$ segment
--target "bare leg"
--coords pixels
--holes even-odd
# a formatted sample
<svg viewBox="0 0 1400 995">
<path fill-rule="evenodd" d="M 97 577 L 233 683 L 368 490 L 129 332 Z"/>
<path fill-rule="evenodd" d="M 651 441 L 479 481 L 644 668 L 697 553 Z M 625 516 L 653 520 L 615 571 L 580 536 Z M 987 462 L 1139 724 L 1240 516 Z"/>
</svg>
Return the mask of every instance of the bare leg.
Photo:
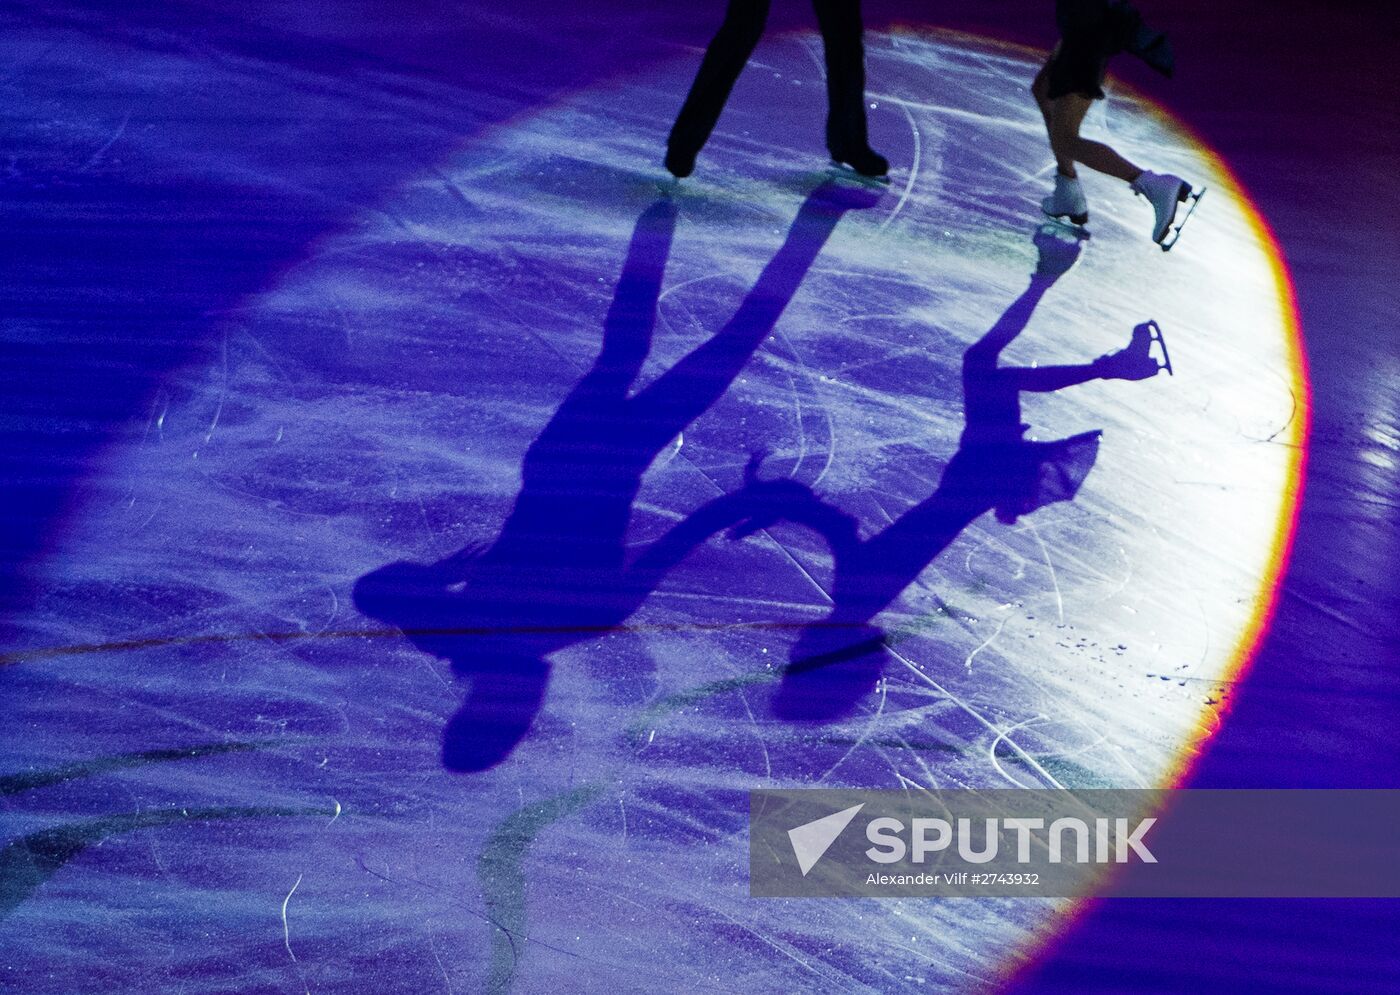
<svg viewBox="0 0 1400 995">
<path fill-rule="evenodd" d="M 1083 119 L 1092 103 L 1091 99 L 1071 92 L 1052 100 L 1047 121 L 1051 146 L 1061 175 L 1072 178 L 1077 176 L 1075 163 L 1079 162 L 1094 170 L 1132 183 L 1142 174 L 1142 170 L 1105 144 L 1080 137 L 1079 132 Z"/>
<path fill-rule="evenodd" d="M 1050 63 L 1048 59 L 1034 78 L 1031 88 L 1032 94 L 1042 114 L 1048 136 L 1051 131 L 1051 113 L 1052 103 L 1048 95 Z"/>
</svg>

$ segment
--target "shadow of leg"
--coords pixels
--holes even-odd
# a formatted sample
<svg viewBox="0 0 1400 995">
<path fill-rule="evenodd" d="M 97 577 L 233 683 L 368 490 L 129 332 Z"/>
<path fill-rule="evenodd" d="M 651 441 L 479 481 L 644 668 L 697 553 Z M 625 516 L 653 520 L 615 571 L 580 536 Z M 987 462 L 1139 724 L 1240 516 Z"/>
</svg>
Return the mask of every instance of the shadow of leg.
<svg viewBox="0 0 1400 995">
<path fill-rule="evenodd" d="M 514 659 L 492 661 L 489 666 L 472 668 L 472 688 L 465 702 L 449 721 L 444 731 L 442 753 L 443 766 L 455 772 L 477 772 L 491 768 L 506 758 L 527 733 L 540 707 L 548 681 L 549 666 L 542 659 Z"/>
<path fill-rule="evenodd" d="M 823 624 L 805 629 L 792 651 L 792 662 L 785 668 L 782 681 L 772 701 L 772 711 L 777 717 L 792 721 L 822 722 L 846 717 L 875 686 L 886 662 L 885 635 L 880 629 L 866 624 L 838 625 Z"/>
</svg>

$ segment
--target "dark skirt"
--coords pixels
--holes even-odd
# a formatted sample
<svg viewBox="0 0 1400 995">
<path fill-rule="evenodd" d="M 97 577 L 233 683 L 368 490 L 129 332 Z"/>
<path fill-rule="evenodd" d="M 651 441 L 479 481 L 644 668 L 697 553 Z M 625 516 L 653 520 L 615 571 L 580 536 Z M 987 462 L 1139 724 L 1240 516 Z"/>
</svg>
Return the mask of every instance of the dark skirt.
<svg viewBox="0 0 1400 995">
<path fill-rule="evenodd" d="M 1102 85 L 1106 74 L 1109 56 L 1088 46 L 1069 44 L 1067 40 L 1058 47 L 1049 64 L 1048 87 L 1048 97 L 1052 100 L 1071 93 L 1078 94 L 1090 100 L 1104 98 Z"/>
<path fill-rule="evenodd" d="M 1048 95 L 1052 100 L 1073 92 L 1092 100 L 1104 97 L 1102 86 L 1110 56 L 1122 48 L 1114 30 L 1108 0 L 1056 0 L 1056 21 L 1062 38 L 1049 62 Z"/>
<path fill-rule="evenodd" d="M 1117 53 L 1126 51 L 1141 59 L 1156 71 L 1170 78 L 1174 72 L 1174 57 L 1166 36 L 1146 26 L 1140 14 L 1128 0 L 1056 0 L 1056 20 L 1062 38 L 1048 64 L 1048 96 L 1052 99 L 1071 93 L 1079 94 L 1091 100 L 1104 97 L 1102 86 L 1110 57 Z"/>
</svg>

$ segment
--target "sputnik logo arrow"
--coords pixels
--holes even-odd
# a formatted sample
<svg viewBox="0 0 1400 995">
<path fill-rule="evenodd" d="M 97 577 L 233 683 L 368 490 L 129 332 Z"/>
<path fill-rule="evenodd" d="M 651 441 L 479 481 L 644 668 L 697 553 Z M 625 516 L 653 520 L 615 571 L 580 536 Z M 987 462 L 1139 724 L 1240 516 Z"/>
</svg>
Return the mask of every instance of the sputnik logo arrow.
<svg viewBox="0 0 1400 995">
<path fill-rule="evenodd" d="M 805 877 L 863 807 L 862 803 L 852 807 L 802 825 L 787 831 L 801 872 Z"/>
</svg>

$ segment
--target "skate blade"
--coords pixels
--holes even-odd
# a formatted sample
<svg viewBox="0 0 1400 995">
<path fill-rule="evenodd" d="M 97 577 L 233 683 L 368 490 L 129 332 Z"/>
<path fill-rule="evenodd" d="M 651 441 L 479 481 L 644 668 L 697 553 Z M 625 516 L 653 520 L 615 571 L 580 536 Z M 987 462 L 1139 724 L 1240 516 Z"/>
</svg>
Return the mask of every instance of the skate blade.
<svg viewBox="0 0 1400 995">
<path fill-rule="evenodd" d="M 1163 252 L 1169 251 L 1178 241 L 1182 231 L 1206 191 L 1204 187 L 1194 190 L 1186 186 L 1185 192 L 1177 198 L 1179 202 L 1187 204 L 1187 211 L 1178 218 L 1174 218 L 1167 231 L 1159 242 Z"/>
<path fill-rule="evenodd" d="M 1160 348 L 1161 354 L 1159 369 L 1163 369 L 1171 376 L 1175 375 L 1162 331 L 1158 323 L 1154 320 L 1149 320 L 1146 325 L 1151 342 Z"/>
<path fill-rule="evenodd" d="M 871 176 L 860 172 L 848 163 L 834 159 L 830 159 L 829 172 L 840 178 L 857 182 L 869 186 L 887 187 L 892 181 L 889 173 L 877 176 Z"/>
<path fill-rule="evenodd" d="M 1079 239 L 1087 239 L 1091 237 L 1091 232 L 1087 229 L 1088 215 L 1083 215 L 1083 221 L 1076 221 L 1072 215 L 1054 215 L 1042 210 L 1043 215 L 1047 218 L 1056 226 L 1063 230 L 1072 231 Z"/>
</svg>

